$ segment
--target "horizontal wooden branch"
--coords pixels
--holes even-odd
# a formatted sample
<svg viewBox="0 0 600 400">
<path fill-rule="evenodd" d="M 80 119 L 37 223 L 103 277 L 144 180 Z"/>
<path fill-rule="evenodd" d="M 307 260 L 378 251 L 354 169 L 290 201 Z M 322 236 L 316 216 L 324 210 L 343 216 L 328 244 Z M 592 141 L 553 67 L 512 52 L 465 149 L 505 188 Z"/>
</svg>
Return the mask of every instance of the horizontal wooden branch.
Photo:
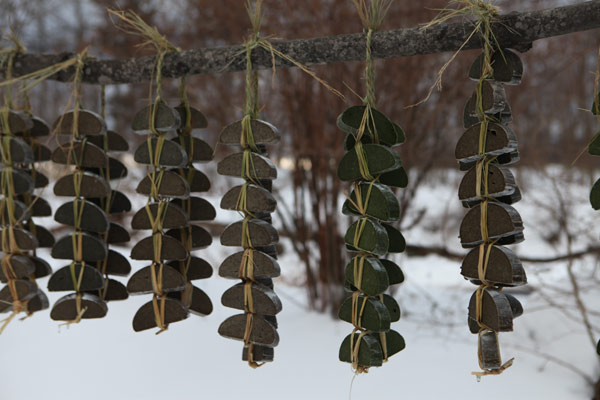
<svg viewBox="0 0 600 400">
<path fill-rule="evenodd" d="M 564 261 L 581 258 L 587 255 L 600 255 L 600 247 L 593 247 L 593 246 L 580 251 L 548 257 L 530 257 L 517 255 L 522 262 L 535 263 L 547 263 Z M 442 247 L 435 247 L 412 245 L 407 245 L 406 250 L 407 255 L 414 257 L 425 256 L 433 254 L 455 261 L 461 261 L 465 258 L 466 253 L 461 254 L 454 252 Z"/>
<path fill-rule="evenodd" d="M 494 33 L 500 44 L 521 51 L 528 50 L 533 42 L 540 39 L 593 29 L 600 27 L 600 0 L 595 0 L 573 5 L 543 10 L 502 15 L 494 25 Z M 379 59 L 392 58 L 455 51 L 459 49 L 472 32 L 473 26 L 471 22 L 445 23 L 426 29 L 415 28 L 393 30 L 375 33 L 373 40 L 373 57 Z M 307 66 L 364 60 L 365 35 L 358 33 L 327 37 L 273 42 L 273 47 Z M 177 78 L 185 75 L 212 74 L 244 70 L 246 61 L 239 54 L 242 46 L 232 46 L 183 51 L 166 55 L 163 74 L 167 78 Z M 119 60 L 115 59 L 109 60 L 91 59 L 87 61 L 83 82 L 95 84 L 114 84 L 146 82 L 150 79 L 155 57 L 140 57 Z M 15 58 L 14 76 L 27 74 L 73 57 L 72 53 L 56 54 L 23 54 Z M 253 52 L 253 62 L 256 68 L 263 69 L 272 67 L 271 53 L 259 48 Z M 71 81 L 73 74 L 73 68 L 55 74 L 50 78 L 59 81 Z M 479 38 L 475 36 L 462 49 L 473 49 L 481 46 Z M 277 58 L 276 67 L 294 67 L 290 62 Z"/>
</svg>

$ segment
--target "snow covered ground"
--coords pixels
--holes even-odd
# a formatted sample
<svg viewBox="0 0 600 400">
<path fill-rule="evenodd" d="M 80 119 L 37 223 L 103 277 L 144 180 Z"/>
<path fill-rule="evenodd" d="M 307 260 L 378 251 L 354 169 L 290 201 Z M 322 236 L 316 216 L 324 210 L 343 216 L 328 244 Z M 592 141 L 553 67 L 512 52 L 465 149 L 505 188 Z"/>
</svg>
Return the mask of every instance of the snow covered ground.
<svg viewBox="0 0 600 400">
<path fill-rule="evenodd" d="M 348 399 L 354 376 L 349 365 L 337 361 L 340 342 L 351 330 L 349 324 L 306 310 L 304 289 L 276 282 L 276 290 L 285 306 L 278 316 L 281 341 L 275 352 L 275 362 L 253 371 L 240 360 L 242 343 L 222 338 L 217 333 L 218 324 L 234 312 L 219 305 L 220 294 L 234 282 L 215 277 L 196 283 L 209 294 L 215 305 L 214 314 L 203 318 L 192 316 L 184 322 L 172 324 L 168 331 L 157 336 L 152 332 L 134 333 L 131 327 L 132 315 L 150 296 L 135 296 L 124 302 L 110 303 L 108 316 L 101 320 L 91 320 L 66 328 L 50 320 L 48 310 L 23 321 L 13 321 L 0 339 L 0 400 L 56 399 L 123 400 L 179 398 L 183 399 Z M 599 374 L 598 359 L 580 324 L 572 321 L 555 309 L 542 308 L 546 303 L 536 294 L 518 294 L 526 313 L 515 321 L 515 332 L 500 335 L 504 360 L 516 357 L 514 365 L 501 376 L 484 377 L 479 384 L 470 372 L 478 370 L 475 338 L 466 328 L 466 307 L 474 287 L 459 276 L 459 264 L 436 256 L 409 258 L 398 258 L 408 279 L 395 293 L 405 316 L 393 326 L 406 338 L 407 348 L 384 365 L 354 379 L 351 398 L 410 399 L 589 399 L 590 390 L 581 376 L 542 357 L 541 353 L 562 359 L 595 378 Z M 449 249 L 460 252 L 456 223 L 464 213 L 456 199 L 458 173 L 447 172 L 436 181 L 429 182 L 418 194 L 419 205 L 429 211 L 417 228 L 406 232 L 407 240 L 415 244 L 443 244 Z M 524 255 L 548 256 L 564 252 L 563 243 L 550 246 L 541 237 L 549 232 L 535 227 L 552 218 L 535 201 L 543 189 L 548 200 L 551 182 L 547 178 L 524 173 L 517 179 L 527 184 L 523 201 L 516 205 L 525 222 L 526 241 L 516 248 Z M 592 223 L 597 217 L 587 203 L 588 181 L 583 177 L 563 191 L 574 204 L 575 220 L 588 227 L 584 239 L 574 249 L 585 248 L 590 240 L 597 240 L 600 229 Z M 566 284 L 564 263 L 527 265 L 531 287 L 549 283 L 558 286 Z M 230 250 L 216 244 L 196 254 L 209 260 L 215 268 Z M 292 252 L 287 252 L 281 260 L 283 274 L 292 273 L 299 267 Z M 592 259 L 577 265 L 581 277 L 596 268 Z M 591 308 L 598 303 L 598 291 L 585 290 L 585 298 Z M 218 212 L 220 221 L 232 219 L 231 213 Z M 53 302 L 61 295 L 51 294 L 49 299 Z M 54 268 L 66 263 L 53 261 Z M 133 263 L 134 271 L 144 263 Z M 564 172 L 550 171 L 555 176 Z"/>
</svg>

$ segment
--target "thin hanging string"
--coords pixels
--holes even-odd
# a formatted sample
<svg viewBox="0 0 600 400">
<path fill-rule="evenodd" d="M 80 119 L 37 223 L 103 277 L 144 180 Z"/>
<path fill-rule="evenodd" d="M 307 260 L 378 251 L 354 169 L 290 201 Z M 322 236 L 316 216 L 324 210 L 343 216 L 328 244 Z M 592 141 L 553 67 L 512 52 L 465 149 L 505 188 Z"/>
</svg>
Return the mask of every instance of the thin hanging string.
<svg viewBox="0 0 600 400">
<path fill-rule="evenodd" d="M 478 151 L 480 158 L 476 164 L 476 194 L 482 201 L 480 205 L 480 229 L 483 241 L 479 247 L 478 268 L 478 278 L 481 283 L 475 293 L 475 299 L 476 321 L 479 326 L 478 341 L 478 359 L 481 371 L 471 373 L 480 380 L 482 376 L 500 374 L 512 365 L 514 359 L 510 360 L 497 369 L 486 369 L 483 363 L 483 352 L 481 338 L 484 333 L 493 332 L 498 344 L 498 332 L 493 331 L 483 323 L 483 301 L 486 290 L 495 286 L 486 279 L 490 255 L 497 240 L 491 241 L 489 237 L 488 226 L 488 206 L 490 201 L 496 200 L 489 196 L 489 165 L 497 158 L 486 155 L 486 147 L 489 123 L 493 122 L 493 118 L 485 113 L 483 105 L 483 90 L 486 80 L 493 79 L 494 72 L 492 64 L 492 56 L 495 51 L 501 51 L 500 47 L 494 41 L 491 24 L 494 17 L 498 12 L 497 8 L 488 3 L 477 1 L 460 0 L 469 2 L 465 7 L 471 5 L 479 10 L 478 21 L 473 32 L 478 32 L 482 39 L 482 47 L 483 61 L 481 67 L 481 72 L 476 90 L 476 110 L 480 124 Z M 498 345 L 498 354 L 500 357 L 500 350 Z M 439 77 L 441 86 L 441 74 Z M 451 11 L 448 15 L 452 15 Z"/>
</svg>

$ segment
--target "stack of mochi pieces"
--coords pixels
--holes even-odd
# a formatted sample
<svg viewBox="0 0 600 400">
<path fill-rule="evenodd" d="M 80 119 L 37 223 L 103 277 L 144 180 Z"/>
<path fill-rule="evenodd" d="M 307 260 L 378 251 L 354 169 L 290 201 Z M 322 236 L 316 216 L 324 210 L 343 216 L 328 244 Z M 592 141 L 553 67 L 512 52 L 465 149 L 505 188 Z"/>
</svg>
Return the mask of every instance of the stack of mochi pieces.
<svg viewBox="0 0 600 400">
<path fill-rule="evenodd" d="M 141 307 L 133 318 L 133 330 L 138 331 L 159 327 L 159 333 L 167 329 L 169 324 L 186 319 L 191 311 L 200 315 L 212 313 L 212 304 L 206 294 L 191 284 L 192 280 L 208 278 L 212 273 L 212 268 L 202 259 L 191 256 L 191 251 L 211 245 L 212 238 L 203 228 L 190 224 L 191 221 L 210 220 L 215 218 L 215 209 L 203 199 L 189 196 L 191 192 L 201 192 L 210 189 L 210 184 L 204 175 L 193 167 L 193 162 L 212 160 L 212 149 L 203 141 L 192 136 L 188 124 L 182 125 L 182 121 L 187 121 L 195 128 L 206 127 L 206 119 L 196 110 L 180 106 L 174 109 L 160 100 L 138 112 L 134 118 L 132 128 L 137 133 L 149 136 L 136 150 L 133 156 L 136 162 L 149 166 L 147 174 L 136 188 L 136 192 L 148 196 L 148 203 L 135 214 L 132 220 L 132 228 L 138 230 L 151 230 L 152 234 L 139 242 L 132 248 L 131 259 L 152 261 L 150 265 L 136 272 L 129 281 L 127 287 L 130 294 L 152 294 L 152 300 Z M 178 136 L 168 140 L 167 136 L 173 133 Z"/>
<path fill-rule="evenodd" d="M 468 311 L 468 325 L 471 332 L 479 335 L 479 361 L 481 368 L 488 371 L 501 370 L 502 364 L 498 339 L 498 332 L 513 331 L 513 319 L 523 314 L 523 308 L 516 298 L 502 291 L 503 287 L 523 286 L 527 281 L 525 272 L 519 258 L 506 245 L 523 242 L 523 225 L 520 215 L 511 205 L 521 199 L 521 194 L 513 175 L 506 166 L 519 160 L 516 136 L 508 124 L 512 119 L 511 111 L 505 96 L 504 84 L 511 85 L 520 83 L 523 71 L 523 66 L 518 56 L 510 50 L 504 49 L 493 52 L 491 59 L 493 74 L 482 80 L 483 54 L 479 56 L 471 66 L 469 78 L 480 83 L 467 103 L 464 112 L 464 126 L 466 130 L 457 143 L 455 154 L 461 170 L 466 171 L 459 188 L 459 197 L 464 207 L 469 209 L 460 226 L 460 238 L 463 248 L 472 248 L 465 258 L 461 268 L 461 274 L 479 287 L 470 299 Z"/>
<path fill-rule="evenodd" d="M 242 360 L 254 366 L 261 362 L 269 362 L 274 360 L 274 348 L 279 342 L 276 316 L 282 309 L 282 305 L 274 290 L 272 278 L 280 276 L 276 245 L 279 239 L 278 233 L 272 225 L 271 213 L 275 212 L 277 203 L 272 194 L 272 182 L 277 176 L 277 168 L 266 155 L 265 145 L 276 143 L 280 138 L 277 130 L 273 125 L 258 119 L 251 119 L 247 116 L 244 120 L 226 126 L 222 131 L 219 138 L 219 144 L 242 147 L 242 152 L 231 154 L 218 163 L 218 174 L 245 179 L 244 183 L 229 190 L 222 199 L 220 208 L 237 211 L 242 214 L 243 219 L 226 227 L 221 236 L 221 244 L 225 246 L 240 247 L 244 249 L 226 258 L 219 268 L 219 275 L 225 278 L 242 280 L 223 294 L 221 301 L 223 305 L 244 312 L 228 318 L 219 327 L 219 334 L 225 337 L 244 341 Z"/>
<path fill-rule="evenodd" d="M 54 163 L 74 168 L 73 172 L 60 177 L 54 187 L 54 195 L 64 197 L 74 197 L 56 209 L 54 217 L 56 221 L 72 228 L 73 232 L 62 237 L 57 241 L 52 250 L 52 258 L 70 260 L 70 264 L 56 271 L 49 280 L 47 288 L 51 291 L 61 291 L 74 292 L 59 299 L 54 305 L 51 312 L 51 318 L 59 321 L 78 322 L 82 319 L 101 318 L 105 316 L 108 310 L 106 300 L 127 298 L 122 284 L 108 280 L 106 268 L 103 272 L 99 267 L 109 258 L 108 243 L 121 243 L 129 241 L 129 236 L 122 227 L 109 221 L 107 209 L 100 206 L 111 199 L 130 203 L 113 195 L 109 181 L 110 176 L 116 178 L 126 175 L 126 168 L 117 160 L 108 157 L 103 144 L 108 135 L 106 124 L 102 117 L 91 111 L 77 108 L 60 116 L 54 124 L 53 130 L 57 136 L 58 147 L 52 152 L 51 158 Z M 115 265 L 116 275 L 123 275 L 129 272 L 128 262 L 121 258 L 122 267 Z M 112 141 L 116 140 L 114 134 L 110 134 Z"/>
<path fill-rule="evenodd" d="M 38 142 L 38 138 L 50 135 L 49 126 L 41 119 L 23 112 L 7 108 L 2 109 L 2 121 L 0 125 L 1 155 L 1 180 L 0 219 L 3 255 L 1 261 L 0 282 L 7 284 L 0 291 L 0 312 L 26 313 L 31 314 L 49 307 L 48 298 L 36 283 L 36 279 L 50 275 L 52 271 L 48 263 L 36 255 L 36 248 L 51 247 L 54 243 L 53 235 L 46 229 L 34 223 L 33 217 L 46 217 L 53 213 L 47 201 L 35 194 L 35 189 L 47 186 L 48 180 L 43 174 L 36 170 L 36 163 L 48 161 L 50 157 L 50 150 Z"/>
<path fill-rule="evenodd" d="M 400 320 L 400 307 L 393 297 L 384 293 L 390 285 L 402 283 L 404 278 L 401 268 L 390 260 L 382 258 L 389 253 L 402 253 L 406 246 L 403 235 L 392 224 L 400 219 L 400 205 L 391 187 L 406 187 L 408 180 L 398 155 L 392 147 L 405 142 L 405 134 L 401 128 L 376 109 L 367 105 L 350 107 L 338 117 L 337 125 L 347 135 L 344 144 L 346 152 L 339 164 L 337 172 L 340 180 L 352 183 L 352 190 L 341 211 L 346 215 L 359 218 L 350 225 L 345 236 L 346 247 L 353 255 L 345 270 L 345 287 L 353 293 L 340 306 L 339 318 L 354 325 L 354 331 L 343 340 L 339 352 L 339 360 L 352 363 L 354 369 L 360 372 L 382 365 L 388 358 L 404 349 L 405 343 L 401 335 L 390 328 L 390 323 Z"/>
</svg>

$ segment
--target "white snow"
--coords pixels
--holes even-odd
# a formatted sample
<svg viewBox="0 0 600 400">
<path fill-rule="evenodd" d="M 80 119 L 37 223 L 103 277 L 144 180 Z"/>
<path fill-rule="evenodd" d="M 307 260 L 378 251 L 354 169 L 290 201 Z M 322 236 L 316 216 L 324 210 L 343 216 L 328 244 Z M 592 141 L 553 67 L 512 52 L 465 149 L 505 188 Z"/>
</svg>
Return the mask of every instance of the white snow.
<svg viewBox="0 0 600 400">
<path fill-rule="evenodd" d="M 131 320 L 137 308 L 149 300 L 149 296 L 135 296 L 124 302 L 110 303 L 108 316 L 101 320 L 89 320 L 68 328 L 58 326 L 45 311 L 23 321 L 14 320 L 0 338 L 0 400 L 54 399 L 67 400 L 145 399 L 149 400 L 169 398 L 196 399 L 348 399 L 353 375 L 350 366 L 337 360 L 340 342 L 351 330 L 351 325 L 321 314 L 306 311 L 305 290 L 276 281 L 276 290 L 285 306 L 278 318 L 281 341 L 275 352 L 275 362 L 253 371 L 241 359 L 242 343 L 222 338 L 216 332 L 221 321 L 235 312 L 220 305 L 220 294 L 234 282 L 215 276 L 195 283 L 209 294 L 215 306 L 214 314 L 203 318 L 192 316 L 186 321 L 172 324 L 167 332 L 157 336 L 153 332 L 133 333 Z M 404 313 L 402 320 L 392 325 L 406 338 L 407 348 L 384 365 L 354 379 L 351 398 L 406 399 L 589 399 L 591 390 L 578 374 L 530 353 L 536 351 L 557 357 L 577 367 L 595 379 L 598 374 L 598 357 L 579 323 L 573 322 L 555 309 L 534 310 L 545 304 L 538 294 L 518 294 L 526 313 L 515 321 L 515 332 L 500 335 L 504 361 L 515 356 L 514 365 L 500 376 L 484 377 L 479 384 L 470 372 L 478 370 L 476 339 L 466 328 L 466 306 L 475 287 L 459 276 L 459 263 L 434 256 L 412 258 L 401 256 L 398 260 L 408 280 L 394 292 Z M 418 192 L 419 206 L 427 208 L 426 218 L 415 228 L 405 233 L 411 243 L 443 245 L 454 251 L 462 252 L 457 237 L 457 224 L 464 212 L 455 196 L 460 176 L 457 172 L 444 172 L 444 176 L 430 182 Z M 550 181 L 530 171 L 522 171 L 517 178 L 528 186 L 523 201 L 516 204 L 526 224 L 526 241 L 517 247 L 521 253 L 533 256 L 548 256 L 564 252 L 564 244 L 558 244 L 554 250 L 541 239 L 544 230 L 533 228 L 549 218 L 534 202 L 541 194 L 536 191 L 542 188 L 549 199 Z M 568 187 L 569 201 L 574 201 L 575 221 L 588 227 L 588 233 L 575 248 L 584 248 L 598 238 L 597 217 L 587 202 L 588 182 L 583 178 Z M 525 265 L 533 288 L 545 283 L 566 286 L 564 262 L 544 265 Z M 214 244 L 209 249 L 196 252 L 216 266 L 232 250 Z M 283 274 L 297 275 L 301 266 L 289 250 L 281 259 Z M 598 299 L 597 283 L 582 280 L 586 285 L 585 298 L 592 310 Z M 581 277 L 596 267 L 592 259 L 576 264 Z M 564 307 L 571 307 L 572 300 L 565 296 L 559 300 Z M 232 220 L 231 213 L 219 212 L 219 220 Z M 555 177 L 564 173 L 558 169 L 548 173 Z M 53 303 L 62 294 L 50 294 Z M 52 261 L 55 268 L 67 263 Z M 133 263 L 134 270 L 144 263 Z"/>
</svg>

